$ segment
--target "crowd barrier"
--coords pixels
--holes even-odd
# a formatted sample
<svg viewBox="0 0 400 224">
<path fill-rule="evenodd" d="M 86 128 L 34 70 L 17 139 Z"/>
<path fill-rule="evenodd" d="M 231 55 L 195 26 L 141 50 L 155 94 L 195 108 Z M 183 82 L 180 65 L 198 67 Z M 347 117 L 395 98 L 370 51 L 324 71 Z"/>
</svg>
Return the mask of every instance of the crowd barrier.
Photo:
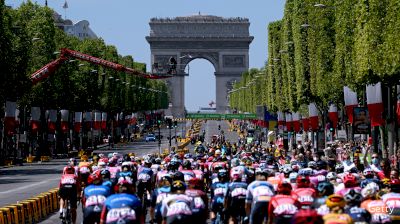
<svg viewBox="0 0 400 224">
<path fill-rule="evenodd" d="M 37 223 L 59 209 L 58 192 L 58 188 L 55 188 L 47 192 L 42 193 L 34 197 L 9 205 L 0 208 L 0 224 L 16 224 Z"/>
</svg>

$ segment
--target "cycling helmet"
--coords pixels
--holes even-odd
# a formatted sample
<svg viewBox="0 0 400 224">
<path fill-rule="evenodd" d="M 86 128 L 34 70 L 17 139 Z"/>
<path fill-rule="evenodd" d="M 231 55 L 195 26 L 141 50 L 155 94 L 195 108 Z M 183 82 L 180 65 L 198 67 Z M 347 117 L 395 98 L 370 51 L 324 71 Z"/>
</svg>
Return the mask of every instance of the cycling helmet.
<svg viewBox="0 0 400 224">
<path fill-rule="evenodd" d="M 182 165 L 183 168 L 186 169 L 191 169 L 191 162 L 188 160 L 184 160 L 183 164 Z"/>
<path fill-rule="evenodd" d="M 331 209 L 337 207 L 344 208 L 346 204 L 346 202 L 343 196 L 337 194 L 333 194 L 327 197 L 326 202 L 327 207 Z"/>
<path fill-rule="evenodd" d="M 184 174 L 182 172 L 178 171 L 176 171 L 176 172 L 171 175 L 171 176 L 173 180 L 174 181 L 175 181 L 179 180 L 184 182 Z"/>
<path fill-rule="evenodd" d="M 304 176 L 310 176 L 314 174 L 314 170 L 310 168 L 306 168 L 299 170 L 298 174 Z"/>
<path fill-rule="evenodd" d="M 310 161 L 308 164 L 308 168 L 316 169 L 315 168 L 317 167 L 317 163 L 314 161 Z"/>
<path fill-rule="evenodd" d="M 102 177 L 100 171 L 99 173 L 99 169 L 98 171 L 92 173 L 88 178 L 88 184 L 101 184 L 102 182 Z"/>
<path fill-rule="evenodd" d="M 82 155 L 80 159 L 82 161 L 88 161 L 88 156 L 86 155 Z"/>
<path fill-rule="evenodd" d="M 363 175 L 367 178 L 373 178 L 374 176 L 374 171 L 370 168 L 366 168 L 365 170 L 364 168 Z"/>
<path fill-rule="evenodd" d="M 70 158 L 69 161 L 70 164 L 71 162 L 74 166 L 77 165 L 77 160 L 74 158 Z"/>
<path fill-rule="evenodd" d="M 162 161 L 161 158 L 157 157 L 156 159 L 155 157 L 155 164 L 159 164 L 160 165 Z"/>
<path fill-rule="evenodd" d="M 168 186 L 166 185 L 170 186 L 172 182 L 172 179 L 170 175 L 168 174 L 165 175 L 160 178 L 159 186 L 161 187 L 164 186 Z"/>
<path fill-rule="evenodd" d="M 399 193 L 400 193 L 400 180 L 398 179 L 392 179 L 390 182 L 390 187 L 392 192 Z"/>
<path fill-rule="evenodd" d="M 186 159 L 188 159 L 192 158 L 192 154 L 190 153 L 188 153 L 184 155 L 185 160 Z"/>
<path fill-rule="evenodd" d="M 280 183 L 279 183 L 277 187 L 277 193 L 280 194 L 290 195 L 291 191 L 292 191 L 292 187 L 291 184 L 285 181 L 284 181 Z"/>
<path fill-rule="evenodd" d="M 327 165 L 327 162 L 323 160 L 320 160 L 316 162 L 316 167 L 318 170 L 325 169 L 326 169 Z"/>
<path fill-rule="evenodd" d="M 355 187 L 358 185 L 356 176 L 351 173 L 347 174 L 346 174 L 343 179 L 343 182 L 346 188 Z"/>
<path fill-rule="evenodd" d="M 332 184 L 329 182 L 320 182 L 319 184 L 318 182 L 317 190 L 320 194 L 324 196 L 328 196 L 334 193 L 334 188 L 333 184 Z"/>
<path fill-rule="evenodd" d="M 296 213 L 292 219 L 292 223 L 295 224 L 299 223 L 304 224 L 323 224 L 324 222 L 322 216 L 318 214 L 316 210 L 312 209 L 302 209 Z"/>
<path fill-rule="evenodd" d="M 106 167 L 106 163 L 102 161 L 98 162 L 99 169 L 100 168 L 105 168 Z"/>
<path fill-rule="evenodd" d="M 335 169 L 336 173 L 343 173 L 344 172 L 344 168 L 343 164 L 340 163 L 336 165 Z"/>
<path fill-rule="evenodd" d="M 376 193 L 379 191 L 379 187 L 375 182 L 371 182 L 367 184 L 361 191 L 361 193 L 362 197 L 368 199 L 366 198 L 371 198 L 375 197 Z"/>
<path fill-rule="evenodd" d="M 121 168 L 123 171 L 126 167 L 129 172 L 131 169 L 131 162 L 123 162 L 121 166 Z"/>
<path fill-rule="evenodd" d="M 283 173 L 286 174 L 290 174 L 292 172 L 292 168 L 289 166 L 285 166 L 283 169 Z"/>
<path fill-rule="evenodd" d="M 202 180 L 201 180 L 197 178 L 193 178 L 189 180 L 189 185 L 192 189 L 196 189 L 200 190 L 204 189 Z"/>
<path fill-rule="evenodd" d="M 69 165 L 65 167 L 64 170 L 64 174 L 75 174 L 75 168 L 73 166 Z"/>
<path fill-rule="evenodd" d="M 173 182 L 171 186 L 171 192 L 184 191 L 186 190 L 186 187 L 184 182 L 180 180 L 177 180 L 173 181 Z"/>
<path fill-rule="evenodd" d="M 101 171 L 101 175 L 103 179 L 110 179 L 110 177 L 111 175 L 109 170 L 105 169 L 104 169 L 102 170 Z"/>
<path fill-rule="evenodd" d="M 351 205 L 356 205 L 360 204 L 362 200 L 362 196 L 360 192 L 353 189 L 351 189 L 345 193 L 344 198 L 347 203 Z"/>
<path fill-rule="evenodd" d="M 296 181 L 298 174 L 296 172 L 292 172 L 291 174 L 290 172 L 289 179 L 291 183 L 296 183 Z"/>
<path fill-rule="evenodd" d="M 310 187 L 310 178 L 307 176 L 299 175 L 296 179 L 296 183 L 298 188 L 306 188 Z"/>
<path fill-rule="evenodd" d="M 293 171 L 298 172 L 300 170 L 300 166 L 297 164 L 293 164 L 291 167 Z"/>
<path fill-rule="evenodd" d="M 390 187 L 390 179 L 388 178 L 384 178 L 381 180 L 383 187 Z"/>
<path fill-rule="evenodd" d="M 228 174 L 226 170 L 219 170 L 217 175 L 219 180 L 219 181 L 224 182 L 226 182 L 228 179 Z"/>
<path fill-rule="evenodd" d="M 231 176 L 233 181 L 237 180 L 241 180 L 242 178 L 242 172 L 241 174 L 240 170 L 234 169 L 233 168 Z"/>
<path fill-rule="evenodd" d="M 337 174 L 334 172 L 329 172 L 326 177 L 328 180 L 336 180 L 337 178 Z"/>
</svg>

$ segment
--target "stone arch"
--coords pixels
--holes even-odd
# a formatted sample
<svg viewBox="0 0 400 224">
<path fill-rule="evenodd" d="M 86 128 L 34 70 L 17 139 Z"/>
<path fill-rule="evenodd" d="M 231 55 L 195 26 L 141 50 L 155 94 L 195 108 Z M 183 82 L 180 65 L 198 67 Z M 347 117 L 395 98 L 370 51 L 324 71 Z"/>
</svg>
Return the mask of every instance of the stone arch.
<svg viewBox="0 0 400 224">
<path fill-rule="evenodd" d="M 167 65 L 170 58 L 173 57 L 177 59 L 177 73 L 167 81 L 169 86 L 172 106 L 171 111 L 172 115 L 176 117 L 184 117 L 184 78 L 189 74 L 185 74 L 185 68 L 192 60 L 201 58 L 209 61 L 215 67 L 216 85 L 216 102 L 217 112 L 221 113 L 229 111 L 228 102 L 228 91 L 231 89 L 233 80 L 239 81 L 242 73 L 248 70 L 249 66 L 249 46 L 254 37 L 250 36 L 249 31 L 250 21 L 245 18 L 224 18 L 216 16 L 204 15 L 196 15 L 192 16 L 171 18 L 152 18 L 149 24 L 151 29 L 150 34 L 146 39 L 150 45 L 151 53 L 151 64 L 162 70 Z"/>
</svg>

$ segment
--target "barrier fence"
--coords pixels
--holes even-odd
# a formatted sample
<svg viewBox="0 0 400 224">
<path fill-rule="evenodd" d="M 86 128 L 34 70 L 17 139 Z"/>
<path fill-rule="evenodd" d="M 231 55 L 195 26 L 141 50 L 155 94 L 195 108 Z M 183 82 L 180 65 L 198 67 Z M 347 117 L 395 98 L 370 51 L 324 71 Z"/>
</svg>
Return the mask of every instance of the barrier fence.
<svg viewBox="0 0 400 224">
<path fill-rule="evenodd" d="M 47 192 L 42 193 L 34 197 L 9 205 L 0 208 L 0 224 L 14 224 L 37 223 L 41 220 L 47 217 L 52 213 L 58 211 L 59 207 L 58 194 L 58 188 L 55 188 Z"/>
</svg>

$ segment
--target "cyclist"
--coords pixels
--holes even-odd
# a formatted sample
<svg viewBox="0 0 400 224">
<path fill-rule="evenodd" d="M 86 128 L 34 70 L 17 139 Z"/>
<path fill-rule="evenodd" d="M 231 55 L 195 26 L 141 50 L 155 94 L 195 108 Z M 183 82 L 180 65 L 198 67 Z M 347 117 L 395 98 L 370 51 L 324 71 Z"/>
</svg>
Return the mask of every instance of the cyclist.
<svg viewBox="0 0 400 224">
<path fill-rule="evenodd" d="M 191 198 L 184 194 L 186 189 L 185 183 L 181 180 L 177 180 L 172 183 L 171 188 L 171 194 L 164 199 L 162 203 L 161 211 L 163 218 L 163 223 L 168 224 L 172 224 L 191 223 L 195 220 L 192 219 L 192 214 L 193 202 Z"/>
<path fill-rule="evenodd" d="M 250 220 L 250 223 L 263 223 L 264 219 L 268 221 L 268 205 L 271 198 L 274 194 L 274 189 L 273 185 L 266 181 L 269 173 L 268 169 L 263 169 L 257 168 L 255 174 L 257 179 L 248 186 L 246 194 L 246 203 L 245 210 L 246 208 L 246 213 Z"/>
<path fill-rule="evenodd" d="M 336 192 L 336 194 L 338 194 L 342 196 L 344 196 L 345 193 L 350 190 L 353 189 L 357 191 L 361 191 L 361 189 L 359 186 L 357 178 L 354 174 L 350 173 L 347 173 L 343 178 L 343 182 L 344 188 Z"/>
<path fill-rule="evenodd" d="M 390 223 L 391 221 L 390 217 L 388 213 L 388 209 L 385 203 L 380 198 L 380 194 L 378 193 L 379 191 L 379 186 L 375 183 L 371 182 L 373 183 L 366 184 L 368 185 L 362 189 L 361 193 L 364 199 L 364 200 L 361 204 L 361 208 L 363 208 L 370 212 L 371 216 L 371 220 L 370 222 L 374 224 L 381 223 Z"/>
<path fill-rule="evenodd" d="M 334 185 L 329 182 L 320 182 L 317 187 L 317 196 L 318 196 L 314 201 L 313 205 L 312 206 L 315 210 L 316 208 L 319 215 L 324 215 L 329 213 L 329 209 L 326 205 L 326 200 L 328 196 L 334 193 Z"/>
<path fill-rule="evenodd" d="M 375 174 L 373 170 L 370 168 L 365 168 L 363 172 L 363 177 L 364 175 L 365 179 L 361 181 L 360 187 L 363 188 L 368 184 L 371 182 L 373 182 L 377 184 L 381 184 L 380 183 L 379 179 L 375 178 Z"/>
<path fill-rule="evenodd" d="M 217 213 L 220 213 L 221 216 L 223 216 L 224 205 L 224 201 L 227 193 L 229 180 L 228 172 L 225 170 L 219 170 L 218 173 L 218 182 L 213 183 L 210 188 L 211 200 L 211 209 L 210 213 L 211 223 L 214 224 L 216 219 Z M 220 218 L 223 219 L 223 217 Z"/>
<path fill-rule="evenodd" d="M 201 180 L 196 178 L 194 178 L 189 180 L 189 184 L 187 190 L 186 188 L 185 194 L 191 198 L 192 198 L 193 202 L 192 213 L 192 217 L 194 221 L 193 223 L 197 223 L 202 224 L 206 223 L 207 218 L 208 206 L 208 199 L 207 195 L 203 190 L 205 189 Z"/>
<path fill-rule="evenodd" d="M 102 209 L 100 224 L 117 224 L 124 223 L 128 224 L 139 223 L 144 223 L 144 218 L 145 218 L 142 214 L 142 210 L 141 203 L 139 199 L 135 193 L 135 185 L 129 177 L 121 177 L 118 181 L 116 186 L 118 186 L 118 193 L 112 195 L 107 198 Z"/>
<path fill-rule="evenodd" d="M 268 218 L 269 216 L 268 224 L 277 223 L 275 224 L 285 223 L 289 223 L 294 215 L 297 213 L 300 207 L 300 203 L 291 196 L 292 187 L 290 183 L 284 181 L 279 183 L 277 189 L 277 195 L 273 196 L 269 202 L 268 211 Z"/>
<path fill-rule="evenodd" d="M 329 213 L 323 216 L 324 222 L 326 224 L 349 224 L 353 223 L 353 221 L 349 215 L 345 213 L 344 212 L 344 208 L 346 204 L 346 202 L 343 197 L 343 196 L 336 194 L 331 194 L 326 200 L 326 205 L 327 205 L 329 209 Z"/>
<path fill-rule="evenodd" d="M 81 192 L 79 179 L 75 174 L 75 168 L 72 166 L 68 165 L 63 169 L 64 173 L 61 178 L 59 185 L 60 207 L 60 217 L 61 219 L 66 218 L 67 214 L 66 215 L 67 205 L 64 201 L 69 200 L 70 205 L 71 209 L 71 215 L 72 223 L 75 224 L 76 222 L 76 211 L 78 198 L 80 197 L 80 192 Z"/>
<path fill-rule="evenodd" d="M 162 220 L 161 212 L 161 208 L 162 202 L 168 195 L 169 194 L 171 189 L 172 179 L 169 174 L 162 176 L 159 182 L 158 183 L 158 188 L 154 190 L 151 198 L 150 207 L 150 212 L 151 222 L 154 223 L 158 223 L 160 224 Z"/>
<path fill-rule="evenodd" d="M 392 179 L 390 182 L 390 192 L 383 195 L 381 199 L 383 200 L 387 207 L 391 209 L 390 214 L 390 218 L 391 216 L 392 223 L 400 223 L 400 180 L 398 179 Z"/>
<path fill-rule="evenodd" d="M 245 210 L 245 202 L 247 187 L 248 187 L 247 183 L 243 182 L 242 175 L 243 174 L 239 171 L 235 171 L 231 174 L 232 176 L 232 182 L 228 186 L 227 196 L 225 199 L 224 206 L 227 211 L 227 216 L 232 222 L 237 223 L 242 220 L 237 219 L 241 217 L 244 218 L 246 217 Z"/>
<path fill-rule="evenodd" d="M 292 193 L 293 198 L 298 201 L 300 202 L 302 210 L 303 209 L 309 209 L 314 201 L 315 196 L 316 198 L 316 194 L 315 189 L 311 188 L 310 177 L 306 176 L 299 175 L 296 180 L 297 189 L 295 189 Z"/>
<path fill-rule="evenodd" d="M 371 214 L 366 210 L 365 209 L 360 207 L 361 201 L 362 201 L 362 197 L 361 193 L 353 189 L 350 189 L 344 196 L 344 198 L 347 203 L 344 212 L 350 215 L 354 222 L 358 224 L 366 224 L 370 222 L 371 218 Z"/>
<path fill-rule="evenodd" d="M 85 224 L 100 223 L 100 217 L 103 205 L 106 199 L 111 193 L 110 188 L 102 185 L 102 177 L 100 171 L 100 169 L 89 176 L 88 181 L 89 185 L 85 188 L 82 200 L 82 204 L 84 205 L 83 214 L 83 223 Z"/>
</svg>

